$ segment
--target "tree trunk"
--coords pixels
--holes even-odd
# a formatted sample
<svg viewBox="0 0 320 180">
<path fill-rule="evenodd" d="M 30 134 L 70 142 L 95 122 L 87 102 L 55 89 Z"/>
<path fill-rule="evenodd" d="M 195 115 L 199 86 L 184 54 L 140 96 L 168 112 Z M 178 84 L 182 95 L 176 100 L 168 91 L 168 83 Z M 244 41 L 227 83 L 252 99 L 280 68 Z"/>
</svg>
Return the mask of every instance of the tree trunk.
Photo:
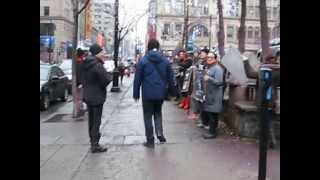
<svg viewBox="0 0 320 180">
<path fill-rule="evenodd" d="M 217 0 L 217 5 L 219 20 L 219 28 L 217 36 L 218 36 L 218 46 L 220 58 L 221 58 L 225 55 L 224 48 L 224 38 L 225 40 L 224 28 L 223 11 L 222 3 L 221 0 Z"/>
<path fill-rule="evenodd" d="M 189 0 L 184 0 L 184 28 L 182 42 L 182 48 L 183 46 L 186 50 L 187 46 L 188 42 L 187 43 L 188 39 L 188 25 L 189 21 L 188 23 L 189 19 Z"/>
<path fill-rule="evenodd" d="M 73 7 L 74 25 L 73 44 L 72 42 L 73 47 L 73 51 L 72 68 L 72 89 L 73 107 L 73 117 L 75 118 L 80 116 L 80 103 L 78 100 L 78 95 L 76 83 L 77 82 L 76 71 L 76 50 L 77 46 L 78 30 L 78 1 L 76 1 L 74 5 L 76 6 L 74 7 Z"/>
<path fill-rule="evenodd" d="M 262 56 L 262 61 L 265 62 L 266 57 L 270 54 L 271 50 L 270 52 L 269 35 L 268 28 L 267 13 L 266 0 L 259 0 L 260 4 L 260 20 L 261 34 L 261 38 Z"/>
<path fill-rule="evenodd" d="M 114 32 L 114 59 L 115 67 L 116 69 L 118 65 L 117 61 L 118 62 L 119 45 L 119 34 L 118 36 L 119 26 L 118 14 L 119 6 L 119 0 L 115 0 L 115 22 L 114 29 L 115 27 Z"/>
<path fill-rule="evenodd" d="M 246 39 L 245 32 L 245 28 L 246 12 L 246 0 L 241 0 L 241 11 L 240 26 L 238 32 L 238 48 L 240 52 L 240 53 L 244 53 L 245 51 L 245 37 Z"/>
</svg>

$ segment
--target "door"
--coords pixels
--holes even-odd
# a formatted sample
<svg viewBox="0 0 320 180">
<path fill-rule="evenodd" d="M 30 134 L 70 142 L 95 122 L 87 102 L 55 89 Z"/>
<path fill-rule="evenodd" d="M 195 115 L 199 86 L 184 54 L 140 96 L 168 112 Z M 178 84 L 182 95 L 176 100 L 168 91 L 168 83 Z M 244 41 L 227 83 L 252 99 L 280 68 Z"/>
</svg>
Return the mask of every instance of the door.
<svg viewBox="0 0 320 180">
<path fill-rule="evenodd" d="M 57 98 L 58 98 L 59 94 L 58 92 L 59 82 L 59 78 L 58 73 L 56 67 L 52 67 L 51 70 L 49 80 L 49 87 L 50 99 L 53 100 Z"/>
</svg>

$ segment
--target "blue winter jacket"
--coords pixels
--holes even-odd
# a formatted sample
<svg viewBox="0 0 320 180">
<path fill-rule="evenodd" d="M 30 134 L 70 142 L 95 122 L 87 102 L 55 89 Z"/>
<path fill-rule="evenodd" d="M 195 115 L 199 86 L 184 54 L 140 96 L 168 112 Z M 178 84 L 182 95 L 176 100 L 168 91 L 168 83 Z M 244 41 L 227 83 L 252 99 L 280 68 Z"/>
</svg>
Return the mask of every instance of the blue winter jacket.
<svg viewBox="0 0 320 180">
<path fill-rule="evenodd" d="M 176 94 L 176 90 L 174 86 L 174 82 L 173 73 L 171 66 L 169 62 L 160 52 L 154 49 L 147 52 L 145 56 L 138 62 L 135 74 L 134 82 L 133 95 L 134 99 L 140 99 L 140 86 L 142 86 L 142 100 L 163 100 L 165 97 L 168 89 L 171 94 Z M 159 67 L 158 68 L 159 72 L 157 70 L 155 66 Z M 159 73 L 161 73 L 162 79 Z"/>
</svg>

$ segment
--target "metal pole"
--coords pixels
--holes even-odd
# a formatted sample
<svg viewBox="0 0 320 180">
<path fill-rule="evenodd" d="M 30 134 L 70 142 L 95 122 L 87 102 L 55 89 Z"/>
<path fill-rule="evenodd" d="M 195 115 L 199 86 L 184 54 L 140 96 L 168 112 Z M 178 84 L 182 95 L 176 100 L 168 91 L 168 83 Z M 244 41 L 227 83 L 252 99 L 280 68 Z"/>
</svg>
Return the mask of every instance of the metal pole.
<svg viewBox="0 0 320 180">
<path fill-rule="evenodd" d="M 188 45 L 188 34 L 189 20 L 189 0 L 187 0 L 187 4 L 186 15 L 185 34 L 186 35 L 185 38 L 186 39 L 185 42 L 185 49 L 187 49 Z"/>
<path fill-rule="evenodd" d="M 260 67 L 260 77 L 261 93 L 260 112 L 261 116 L 260 129 L 259 153 L 259 167 L 258 180 L 265 180 L 266 178 L 267 156 L 268 145 L 269 127 L 271 120 L 272 111 L 272 107 L 269 106 L 272 99 L 272 71 L 270 68 L 266 68 L 262 67 L 261 69 Z"/>
<path fill-rule="evenodd" d="M 115 0 L 115 12 L 114 35 L 114 64 L 115 68 L 113 72 L 113 82 L 111 90 L 111 92 L 120 92 L 120 88 L 118 85 L 119 78 L 118 63 L 118 57 L 120 41 L 119 35 L 120 36 L 118 33 L 119 29 L 119 23 L 118 19 L 119 13 L 118 14 L 119 8 L 119 0 Z"/>
<path fill-rule="evenodd" d="M 210 28 L 209 26 L 210 30 L 209 36 L 210 34 L 209 41 L 209 49 L 211 49 L 212 37 L 212 15 L 210 15 Z"/>
</svg>

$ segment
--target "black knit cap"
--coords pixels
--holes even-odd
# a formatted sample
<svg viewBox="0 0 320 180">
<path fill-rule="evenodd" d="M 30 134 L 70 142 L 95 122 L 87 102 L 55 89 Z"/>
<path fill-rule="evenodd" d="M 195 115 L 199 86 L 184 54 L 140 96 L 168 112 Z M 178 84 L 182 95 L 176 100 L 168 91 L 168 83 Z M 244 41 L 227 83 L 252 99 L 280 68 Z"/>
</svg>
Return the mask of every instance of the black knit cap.
<svg viewBox="0 0 320 180">
<path fill-rule="evenodd" d="M 94 56 L 100 53 L 103 49 L 97 44 L 93 44 L 90 48 L 89 50 L 93 56 Z"/>
</svg>

